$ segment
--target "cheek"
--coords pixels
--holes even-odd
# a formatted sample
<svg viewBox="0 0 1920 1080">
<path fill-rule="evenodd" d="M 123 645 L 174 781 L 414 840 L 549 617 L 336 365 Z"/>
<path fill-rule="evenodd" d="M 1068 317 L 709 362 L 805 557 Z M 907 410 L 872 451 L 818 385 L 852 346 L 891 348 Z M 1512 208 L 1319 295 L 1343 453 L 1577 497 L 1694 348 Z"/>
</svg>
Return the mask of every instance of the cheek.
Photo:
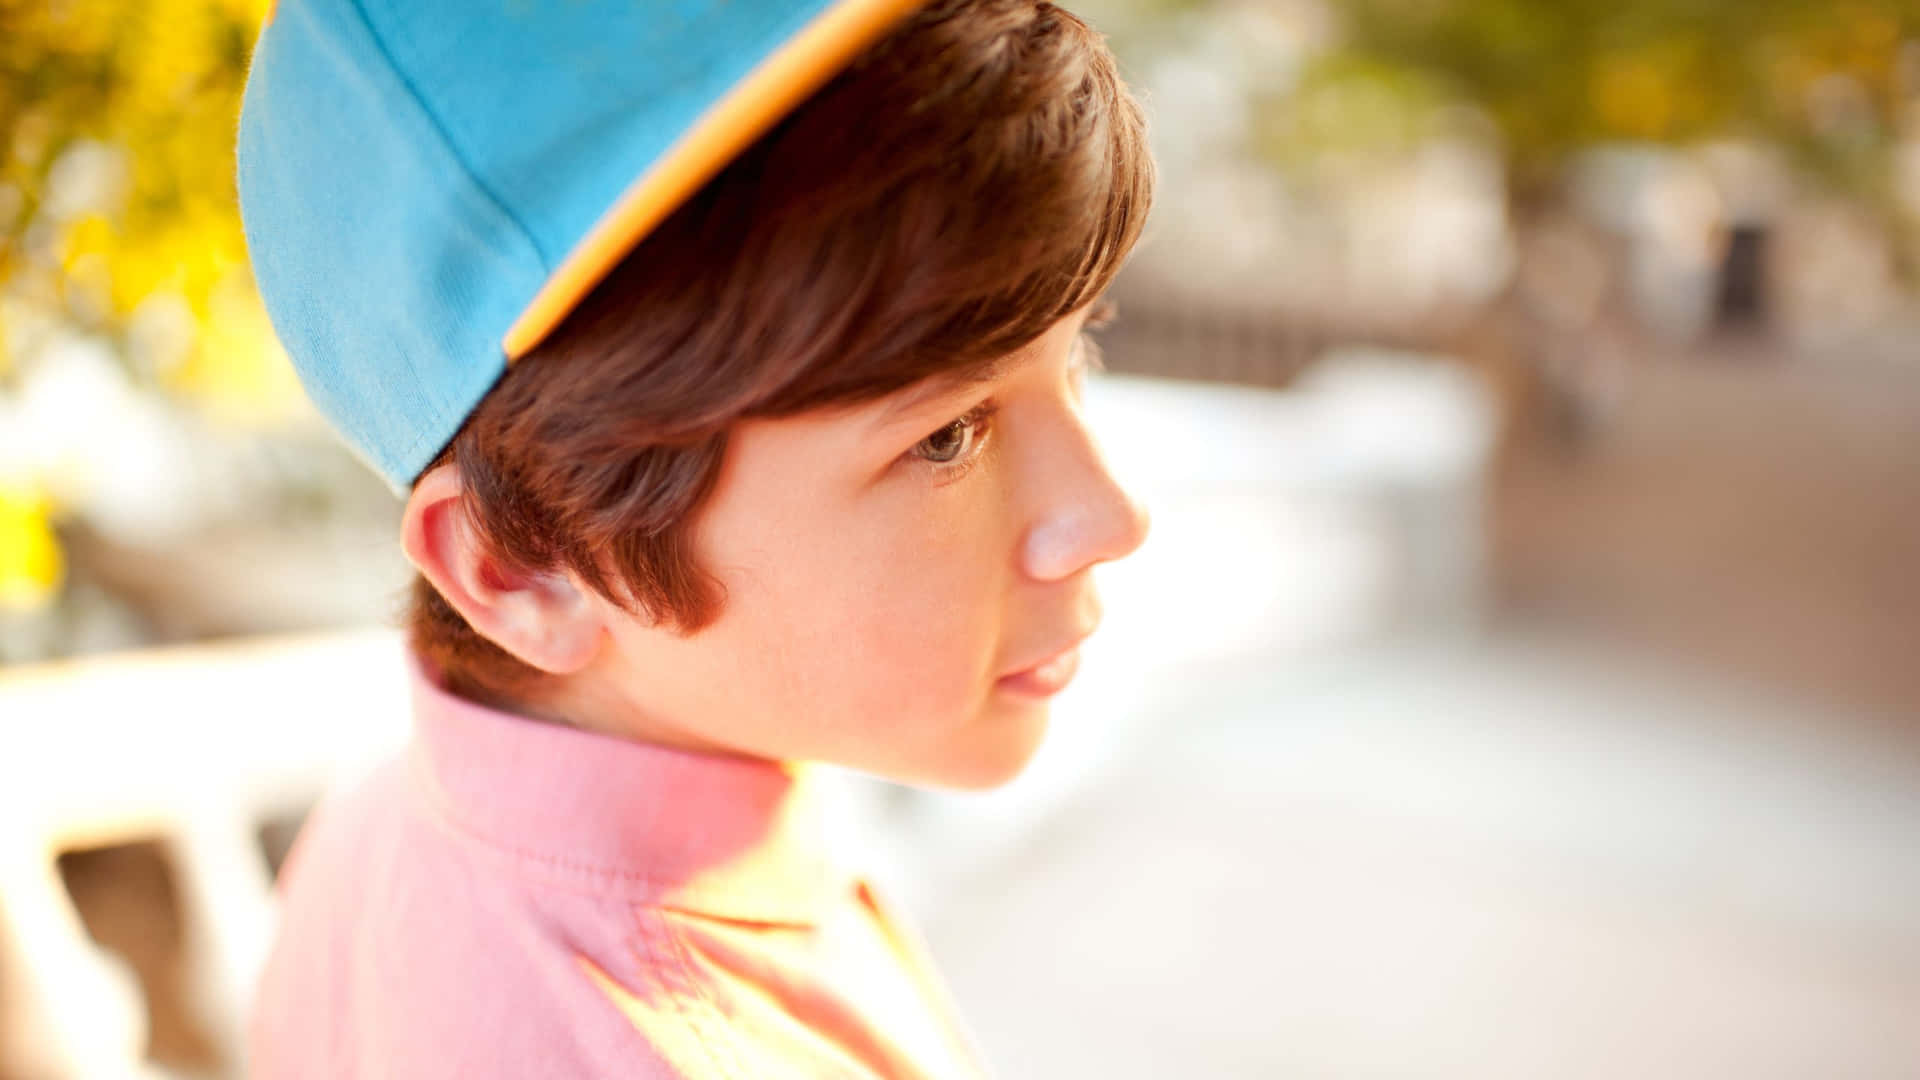
<svg viewBox="0 0 1920 1080">
<path fill-rule="evenodd" d="M 796 543 L 782 561 L 779 589 L 769 591 L 760 630 L 785 669 L 779 674 L 787 692 L 849 718 L 942 714 L 961 707 L 988 680 L 999 642 L 1004 576 L 989 531 L 920 514 L 865 521 Z"/>
<path fill-rule="evenodd" d="M 991 662 L 999 630 L 1000 588 L 979 552 L 917 547 L 875 554 L 845 567 L 848 580 L 855 583 L 835 617 L 840 642 L 856 645 L 846 659 L 857 666 L 873 665 L 864 680 L 903 707 L 931 708 L 967 687 Z"/>
</svg>

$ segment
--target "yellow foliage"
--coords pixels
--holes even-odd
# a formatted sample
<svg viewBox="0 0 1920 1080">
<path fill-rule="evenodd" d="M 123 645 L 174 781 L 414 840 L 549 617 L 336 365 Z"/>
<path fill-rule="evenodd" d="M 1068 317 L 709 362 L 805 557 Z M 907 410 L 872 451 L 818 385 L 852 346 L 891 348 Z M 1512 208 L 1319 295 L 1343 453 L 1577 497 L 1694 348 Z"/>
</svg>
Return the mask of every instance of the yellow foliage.
<svg viewBox="0 0 1920 1080">
<path fill-rule="evenodd" d="M 65 233 L 61 253 L 62 266 L 70 271 L 75 262 L 86 255 L 110 253 L 114 245 L 114 227 L 107 217 L 99 213 L 89 213 L 71 222 Z"/>
<path fill-rule="evenodd" d="M 21 35 L 39 38 L 38 43 L 51 52 L 59 52 L 77 56 L 93 56 L 105 52 L 115 39 L 116 25 L 123 10 L 106 3 L 68 3 L 30 5 L 28 13 L 12 12 L 12 17 L 27 24 L 28 32 Z M 13 30 L 19 34 L 22 27 L 14 26 Z"/>
<path fill-rule="evenodd" d="M 204 331 L 182 364 L 166 374 L 165 383 L 227 422 L 243 424 L 271 423 L 284 419 L 302 406 L 303 393 L 291 363 L 273 333 L 266 311 L 246 274 L 237 269 L 209 292 L 210 307 L 203 321 Z"/>
<path fill-rule="evenodd" d="M 1606 129 L 1624 136 L 1657 140 L 1668 134 L 1671 120 L 1672 92 L 1661 70 L 1642 57 L 1616 59 L 1597 65 L 1592 97 L 1601 121 Z"/>
<path fill-rule="evenodd" d="M 36 610 L 49 605 L 57 594 L 65 575 L 64 557 L 50 522 L 50 504 L 43 494 L 18 487 L 0 486 L 0 610 Z"/>
<path fill-rule="evenodd" d="M 52 264 L 35 258 L 20 243 L 32 221 L 0 222 L 0 284 L 12 277 L 32 296 L 64 298 L 67 318 L 122 323 L 150 296 L 167 291 L 183 297 L 199 325 L 189 364 L 169 385 L 204 400 L 275 406 L 284 390 L 272 343 L 260 341 L 264 321 L 247 302 L 219 294 L 246 287 L 246 254 L 233 184 L 233 146 L 248 54 L 270 0 L 166 0 L 130 5 L 120 0 L 66 0 L 53 4 L 0 0 L 0 178 L 19 185 L 31 207 L 43 203 L 49 168 L 75 139 L 92 139 L 123 151 L 129 172 L 125 198 L 59 222 Z"/>
</svg>

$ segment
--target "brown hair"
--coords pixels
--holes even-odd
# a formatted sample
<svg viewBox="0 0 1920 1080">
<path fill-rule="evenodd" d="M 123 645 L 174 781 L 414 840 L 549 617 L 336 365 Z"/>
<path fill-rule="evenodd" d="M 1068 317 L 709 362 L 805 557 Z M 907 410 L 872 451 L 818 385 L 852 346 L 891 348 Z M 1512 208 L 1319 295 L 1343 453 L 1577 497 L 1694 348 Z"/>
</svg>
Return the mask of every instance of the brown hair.
<svg viewBox="0 0 1920 1080">
<path fill-rule="evenodd" d="M 1066 10 L 1035 0 L 934 0 L 749 147 L 647 236 L 551 335 L 504 374 L 433 464 L 453 460 L 462 479 L 462 510 L 484 552 L 513 572 L 570 569 L 606 598 L 692 634 L 719 615 L 721 587 L 692 557 L 689 523 L 717 477 L 730 423 L 874 399 L 938 373 L 975 373 L 1102 295 L 1135 244 L 1151 204 L 1155 177 L 1141 109 L 1126 89 L 1102 36 Z M 437 666 L 451 692 L 489 703 L 524 701 L 545 676 L 473 630 L 422 576 L 416 576 L 405 621 L 411 646 Z M 1103 299 L 1095 321 L 1112 314 Z"/>
</svg>

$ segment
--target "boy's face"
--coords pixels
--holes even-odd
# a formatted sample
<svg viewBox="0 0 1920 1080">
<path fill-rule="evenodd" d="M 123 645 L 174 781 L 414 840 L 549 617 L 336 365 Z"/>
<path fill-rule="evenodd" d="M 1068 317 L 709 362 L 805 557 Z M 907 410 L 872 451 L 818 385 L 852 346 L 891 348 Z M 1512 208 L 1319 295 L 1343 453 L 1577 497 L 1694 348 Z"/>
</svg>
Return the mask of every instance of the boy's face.
<svg viewBox="0 0 1920 1080">
<path fill-rule="evenodd" d="M 769 757 L 826 761 L 911 783 L 980 789 L 1019 773 L 1045 733 L 1048 691 L 1014 677 L 1081 641 L 1101 618 L 1090 567 L 1131 553 L 1144 540 L 1148 515 L 1112 478 L 1081 414 L 1084 308 L 1054 325 L 990 382 L 913 400 L 929 383 L 856 407 L 742 422 L 733 430 L 717 486 L 695 524 L 698 557 L 725 585 L 724 611 L 711 626 L 685 639 L 607 604 L 602 612 L 608 635 L 569 711 L 596 728 L 675 745 Z"/>
</svg>

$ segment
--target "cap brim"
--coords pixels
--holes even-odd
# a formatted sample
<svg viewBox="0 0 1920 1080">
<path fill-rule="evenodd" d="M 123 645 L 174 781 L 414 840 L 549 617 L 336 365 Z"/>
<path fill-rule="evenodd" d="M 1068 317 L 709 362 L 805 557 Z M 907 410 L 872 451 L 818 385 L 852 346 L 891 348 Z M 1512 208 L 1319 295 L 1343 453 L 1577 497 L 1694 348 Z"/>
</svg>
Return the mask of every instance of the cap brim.
<svg viewBox="0 0 1920 1080">
<path fill-rule="evenodd" d="M 925 0 L 842 0 L 829 7 L 762 62 L 711 107 L 617 198 L 566 256 L 503 336 L 502 346 L 509 364 L 542 342 L 646 234 L 758 138 L 878 40 Z"/>
</svg>

